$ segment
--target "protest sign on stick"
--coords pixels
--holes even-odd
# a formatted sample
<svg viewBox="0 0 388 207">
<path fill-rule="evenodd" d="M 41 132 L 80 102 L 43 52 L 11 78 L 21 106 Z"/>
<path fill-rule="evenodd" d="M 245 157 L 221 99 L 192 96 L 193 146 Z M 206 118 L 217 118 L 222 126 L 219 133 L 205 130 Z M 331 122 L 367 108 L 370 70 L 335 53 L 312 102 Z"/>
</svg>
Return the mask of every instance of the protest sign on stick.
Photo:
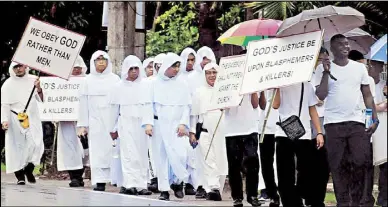
<svg viewBox="0 0 388 207">
<path fill-rule="evenodd" d="M 77 57 L 84 43 L 86 36 L 59 27 L 36 19 L 31 17 L 28 23 L 14 55 L 12 61 L 26 65 L 32 68 L 48 74 L 63 78 L 64 79 L 68 79 L 70 75 Z"/>
<path fill-rule="evenodd" d="M 247 58 L 245 66 L 245 70 L 240 92 L 240 94 L 250 94 L 255 92 L 273 88 L 278 88 L 303 82 L 309 81 L 311 78 L 317 58 L 322 42 L 323 31 L 317 31 L 315 32 L 307 33 L 280 38 L 276 38 L 249 42 L 247 52 Z"/>
<path fill-rule="evenodd" d="M 224 57 L 220 59 L 220 70 L 218 71 L 217 78 L 214 85 L 214 90 L 208 110 L 222 109 L 227 108 L 236 107 L 241 103 L 242 97 L 239 93 L 243 76 L 246 56 L 244 55 L 239 55 L 235 56 Z"/>
<path fill-rule="evenodd" d="M 72 77 L 67 81 L 63 79 L 56 77 L 40 77 L 41 87 L 43 91 L 44 95 L 44 101 L 38 104 L 39 109 L 40 113 L 40 117 L 42 121 L 75 121 L 78 119 L 79 103 L 79 90 L 83 81 L 84 81 L 85 77 Z"/>
</svg>

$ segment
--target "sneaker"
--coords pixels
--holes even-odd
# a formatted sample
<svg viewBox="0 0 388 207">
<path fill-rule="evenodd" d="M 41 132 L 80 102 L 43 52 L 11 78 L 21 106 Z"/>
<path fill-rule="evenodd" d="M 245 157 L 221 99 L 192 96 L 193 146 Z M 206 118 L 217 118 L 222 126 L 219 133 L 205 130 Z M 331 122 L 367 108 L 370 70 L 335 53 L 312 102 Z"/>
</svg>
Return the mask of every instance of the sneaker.
<svg viewBox="0 0 388 207">
<path fill-rule="evenodd" d="M 120 187 L 120 189 L 119 193 L 121 194 L 125 194 L 126 190 L 126 188 L 124 187 Z"/>
<path fill-rule="evenodd" d="M 26 184 L 24 180 L 18 180 L 17 183 L 17 185 L 25 185 Z"/>
<path fill-rule="evenodd" d="M 196 195 L 196 192 L 194 188 L 191 184 L 187 183 L 185 185 L 185 190 L 184 188 L 185 194 L 186 195 Z"/>
<path fill-rule="evenodd" d="M 243 204 L 242 199 L 234 199 L 233 202 L 233 206 L 236 207 L 243 207 Z"/>
<path fill-rule="evenodd" d="M 152 192 L 146 189 L 143 189 L 139 191 L 138 194 L 139 195 L 152 195 Z"/>
<path fill-rule="evenodd" d="M 183 188 L 183 183 L 181 184 L 173 184 L 170 186 L 171 188 L 174 192 L 175 197 L 180 198 L 180 199 L 184 197 Z"/>
<path fill-rule="evenodd" d="M 196 199 L 206 199 L 206 192 L 202 186 L 199 186 L 196 192 Z"/>
<path fill-rule="evenodd" d="M 262 206 L 261 205 L 261 203 L 257 197 L 248 197 L 247 200 L 247 202 L 253 206 L 254 207 Z"/>
<path fill-rule="evenodd" d="M 161 192 L 161 193 L 159 197 L 159 200 L 163 200 L 168 201 L 171 199 L 169 199 L 170 195 L 168 191 L 165 191 Z"/>
<path fill-rule="evenodd" d="M 218 189 L 213 189 L 208 193 L 207 194 L 207 198 L 206 198 L 207 200 L 218 201 L 222 201 L 222 198 L 220 193 Z"/>
<path fill-rule="evenodd" d="M 34 174 L 33 176 L 34 165 L 31 163 L 30 163 L 24 168 L 24 172 L 28 182 L 31 183 L 36 183 L 36 180 Z"/>
</svg>

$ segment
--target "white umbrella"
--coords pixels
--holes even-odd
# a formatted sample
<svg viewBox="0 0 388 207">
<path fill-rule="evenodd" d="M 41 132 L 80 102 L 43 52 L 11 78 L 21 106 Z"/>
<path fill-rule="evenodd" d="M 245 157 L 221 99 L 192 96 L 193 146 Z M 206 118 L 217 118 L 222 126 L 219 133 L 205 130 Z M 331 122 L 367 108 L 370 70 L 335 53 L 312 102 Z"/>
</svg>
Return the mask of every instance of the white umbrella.
<svg viewBox="0 0 388 207">
<path fill-rule="evenodd" d="M 350 7 L 338 7 L 330 5 L 323 7 L 319 8 L 310 10 L 306 10 L 295 16 L 284 20 L 277 33 L 278 37 L 287 36 L 309 32 L 325 29 L 324 40 L 330 40 L 330 38 L 336 34 L 342 34 L 359 27 L 365 24 L 365 16 L 360 12 Z"/>
<path fill-rule="evenodd" d="M 359 28 L 357 28 L 350 31 L 343 34 L 343 35 L 347 37 L 351 50 L 356 50 L 360 52 L 365 55 L 369 52 L 371 47 L 376 41 L 376 39 L 372 37 L 369 33 Z M 324 47 L 330 51 L 330 40 L 325 40 L 324 45 Z M 332 55 L 331 52 L 330 55 Z"/>
</svg>

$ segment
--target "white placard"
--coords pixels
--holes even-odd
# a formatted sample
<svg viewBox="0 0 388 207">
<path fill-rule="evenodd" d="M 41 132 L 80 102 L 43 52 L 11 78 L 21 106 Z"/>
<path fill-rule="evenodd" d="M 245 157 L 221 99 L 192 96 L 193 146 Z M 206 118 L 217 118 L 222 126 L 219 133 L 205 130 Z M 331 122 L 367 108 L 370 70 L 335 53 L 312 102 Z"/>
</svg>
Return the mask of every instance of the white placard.
<svg viewBox="0 0 388 207">
<path fill-rule="evenodd" d="M 78 119 L 79 103 L 79 90 L 83 81 L 84 81 L 84 77 L 71 77 L 68 81 L 57 77 L 40 77 L 41 87 L 43 91 L 44 98 L 44 102 L 38 104 L 40 113 L 40 117 L 42 121 L 75 121 Z"/>
<path fill-rule="evenodd" d="M 66 79 L 68 79 L 72 71 L 76 59 L 84 43 L 86 36 L 70 31 L 48 23 L 35 19 L 31 17 L 27 25 L 21 40 L 20 41 L 17 49 L 13 57 L 12 61 L 22 64 L 27 65 L 32 68 L 54 76 L 60 77 Z"/>
<path fill-rule="evenodd" d="M 242 84 L 240 94 L 250 94 L 254 92 L 262 91 L 273 88 L 278 88 L 298 83 L 305 82 L 310 80 L 316 63 L 318 54 L 322 43 L 323 31 L 318 31 L 314 32 L 280 38 L 267 39 L 259 41 L 252 41 L 248 44 L 246 65 Z"/>
<path fill-rule="evenodd" d="M 214 85 L 214 91 L 212 95 L 211 102 L 209 105 L 210 108 L 207 110 L 221 109 L 234 107 L 238 106 L 241 102 L 243 96 L 239 94 L 244 71 L 246 56 L 244 55 L 234 56 L 224 57 L 220 59 L 220 69 L 218 72 L 216 81 Z"/>
</svg>

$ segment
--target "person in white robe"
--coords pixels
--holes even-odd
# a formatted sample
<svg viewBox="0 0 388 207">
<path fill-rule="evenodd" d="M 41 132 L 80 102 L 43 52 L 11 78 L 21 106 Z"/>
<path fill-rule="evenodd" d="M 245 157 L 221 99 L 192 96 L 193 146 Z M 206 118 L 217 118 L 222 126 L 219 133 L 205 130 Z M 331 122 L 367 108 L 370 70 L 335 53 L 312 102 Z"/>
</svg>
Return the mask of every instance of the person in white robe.
<svg viewBox="0 0 388 207">
<path fill-rule="evenodd" d="M 84 184 L 82 176 L 84 172 L 84 166 L 83 159 L 85 156 L 84 149 L 81 143 L 81 139 L 77 136 L 76 125 L 76 121 L 62 121 L 58 123 L 57 142 L 58 140 L 57 151 L 57 167 L 58 171 L 67 171 L 69 174 L 71 182 L 69 184 L 70 187 L 79 187 L 84 186 Z M 73 70 L 70 79 L 77 78 L 84 78 L 87 68 L 81 56 L 78 56 L 73 67 Z"/>
<path fill-rule="evenodd" d="M 214 85 L 219 67 L 216 63 L 209 63 L 204 68 L 204 77 L 206 84 L 195 91 L 193 98 L 193 104 L 191 113 L 190 128 L 190 143 L 193 144 L 197 142 L 195 135 L 198 131 L 197 124 L 202 125 L 198 143 L 198 163 L 200 163 L 204 179 L 203 186 L 207 193 L 207 200 L 221 201 L 222 197 L 221 196 L 226 176 L 228 173 L 228 167 L 226 149 L 224 127 L 224 119 L 220 110 L 207 111 L 209 105 L 211 100 Z"/>
<path fill-rule="evenodd" d="M 207 46 L 203 46 L 197 51 L 196 60 L 194 64 L 194 71 L 190 73 L 187 77 L 191 95 L 200 87 L 205 86 L 206 82 L 204 78 L 204 73 L 203 69 L 209 62 L 216 63 L 216 59 L 214 54 L 212 50 Z M 191 172 L 192 183 L 196 189 L 196 199 L 202 199 L 206 198 L 206 192 L 202 185 L 203 179 L 203 170 L 200 169 L 200 165 L 196 167 L 196 161 L 200 156 L 197 149 L 193 149 L 189 156 Z"/>
<path fill-rule="evenodd" d="M 108 95 L 111 89 L 120 79 L 119 77 L 112 72 L 112 64 L 109 55 L 103 51 L 96 51 L 92 56 L 90 63 L 90 73 L 86 78 L 80 90 L 80 104 L 79 117 L 77 123 L 77 127 L 79 127 L 78 133 L 79 137 L 88 134 L 89 140 L 89 152 L 91 172 L 91 183 L 96 186 L 93 190 L 100 191 L 104 191 L 106 183 L 111 181 L 110 176 L 110 171 L 112 156 L 112 140 L 110 134 L 110 129 L 108 128 L 107 117 L 113 114 L 114 108 L 109 103 L 109 97 Z"/>
<path fill-rule="evenodd" d="M 112 121 L 117 127 L 118 137 L 120 137 L 120 150 L 121 166 L 123 174 L 123 186 L 125 189 L 124 194 L 133 195 L 149 195 L 152 193 L 147 190 L 148 150 L 148 138 L 142 127 L 142 113 L 144 106 L 144 93 L 149 85 L 140 74 L 140 70 L 144 70 L 140 59 L 135 56 L 131 55 L 124 59 L 121 72 L 121 80 L 113 89 L 111 93 L 110 104 L 115 108 L 115 112 L 112 117 Z M 116 132 L 115 129 L 111 132 Z"/>
<path fill-rule="evenodd" d="M 1 88 L 1 121 L 3 130 L 6 130 L 5 135 L 5 147 L 6 173 L 14 173 L 17 179 L 17 185 L 25 185 L 25 176 L 30 184 L 36 182 L 33 172 L 35 165 L 39 165 L 44 149 L 42 123 L 40 119 L 37 102 L 43 102 L 43 94 L 39 79 L 35 76 L 28 74 L 30 68 L 12 61 L 9 68 L 10 77 L 6 80 Z M 29 117 L 22 122 L 21 116 L 23 112 Z M 34 84 L 36 88 L 33 92 Z M 29 97 L 31 102 L 28 103 Z"/>
<path fill-rule="evenodd" d="M 145 128 L 146 134 L 152 137 L 153 142 L 152 146 L 157 170 L 158 180 L 158 187 L 161 192 L 159 200 L 169 200 L 169 190 L 172 189 L 177 198 L 183 198 L 183 183 L 189 176 L 186 168 L 187 160 L 187 149 L 184 144 L 187 143 L 187 138 L 189 126 L 191 99 L 188 86 L 185 82 L 178 78 L 179 67 L 182 61 L 180 57 L 173 53 L 168 53 L 164 59 L 158 73 L 157 79 L 153 83 L 150 95 L 146 99 L 145 109 L 143 119 L 143 125 Z M 156 134 L 156 139 L 153 135 Z"/>
<path fill-rule="evenodd" d="M 143 61 L 143 67 L 145 71 L 144 70 L 145 74 L 145 77 L 149 77 L 153 76 L 154 68 L 154 58 L 150 57 L 152 58 L 148 58 Z"/>
<path fill-rule="evenodd" d="M 153 145 L 155 145 L 159 144 L 157 136 L 159 135 L 155 134 L 154 134 L 150 142 L 149 143 L 149 168 L 148 172 L 149 172 L 150 183 L 147 188 L 149 190 L 155 193 L 159 193 L 158 182 L 157 173 L 157 169 L 155 161 Z M 147 78 L 151 85 L 153 84 L 152 82 L 156 80 L 158 72 L 163 62 L 164 58 L 167 55 L 164 53 L 162 53 L 155 56 L 153 64 L 153 75 Z"/>
<path fill-rule="evenodd" d="M 180 56 L 182 59 L 181 69 L 180 69 L 182 72 L 180 74 L 181 77 L 186 79 L 187 81 L 189 74 L 190 74 L 196 71 L 193 69 L 195 68 L 196 58 L 197 54 L 194 49 L 187 47 L 189 48 L 186 48 L 181 52 Z"/>
</svg>

